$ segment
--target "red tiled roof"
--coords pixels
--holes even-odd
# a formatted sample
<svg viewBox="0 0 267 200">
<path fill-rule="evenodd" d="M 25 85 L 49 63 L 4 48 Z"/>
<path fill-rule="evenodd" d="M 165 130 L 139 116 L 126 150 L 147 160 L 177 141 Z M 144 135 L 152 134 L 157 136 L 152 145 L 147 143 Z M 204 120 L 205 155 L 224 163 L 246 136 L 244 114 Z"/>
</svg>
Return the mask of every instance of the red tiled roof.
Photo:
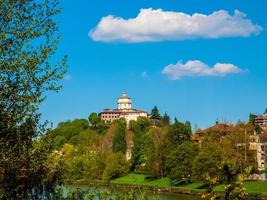
<svg viewBox="0 0 267 200">
<path fill-rule="evenodd" d="M 193 136 L 191 137 L 192 141 L 194 141 L 198 142 L 200 140 L 199 136 Z"/>
</svg>

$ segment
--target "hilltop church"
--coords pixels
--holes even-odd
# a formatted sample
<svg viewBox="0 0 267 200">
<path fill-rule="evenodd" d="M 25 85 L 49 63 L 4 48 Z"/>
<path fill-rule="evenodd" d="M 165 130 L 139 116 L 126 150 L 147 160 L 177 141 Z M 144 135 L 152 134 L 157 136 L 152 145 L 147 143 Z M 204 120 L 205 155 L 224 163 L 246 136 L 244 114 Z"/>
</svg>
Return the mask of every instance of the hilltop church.
<svg viewBox="0 0 267 200">
<path fill-rule="evenodd" d="M 132 106 L 132 99 L 124 92 L 121 97 L 118 98 L 117 103 L 117 108 L 115 109 L 104 109 L 104 111 L 100 113 L 101 119 L 105 121 L 106 122 L 111 122 L 114 120 L 121 118 L 125 118 L 125 119 L 128 125 L 131 120 L 135 120 L 136 121 L 138 117 L 148 117 L 148 113 L 142 110 L 133 109 Z"/>
</svg>

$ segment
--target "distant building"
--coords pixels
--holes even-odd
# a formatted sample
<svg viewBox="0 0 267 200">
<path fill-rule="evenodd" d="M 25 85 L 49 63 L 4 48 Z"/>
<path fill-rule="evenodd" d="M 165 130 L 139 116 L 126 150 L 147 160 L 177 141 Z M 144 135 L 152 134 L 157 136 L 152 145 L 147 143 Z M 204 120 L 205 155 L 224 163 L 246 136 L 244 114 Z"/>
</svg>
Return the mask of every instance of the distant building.
<svg viewBox="0 0 267 200">
<path fill-rule="evenodd" d="M 249 150 L 251 150 L 255 152 L 257 164 L 257 167 L 259 171 L 267 169 L 267 144 L 266 139 L 261 138 L 261 135 L 254 134 L 256 135 L 250 136 L 251 143 L 250 141 L 249 146 Z M 265 173 L 258 176 L 258 179 L 266 180 L 267 178 L 267 173 L 266 175 Z"/>
<path fill-rule="evenodd" d="M 132 99 L 129 97 L 128 97 L 126 93 L 123 93 L 121 97 L 118 98 L 117 104 L 117 108 L 115 109 L 104 109 L 104 111 L 100 113 L 101 119 L 105 121 L 106 122 L 111 122 L 117 119 L 124 118 L 126 121 L 128 125 L 131 120 L 135 120 L 136 121 L 138 117 L 146 117 L 148 116 L 147 112 L 146 112 L 142 110 L 137 110 L 132 108 Z"/>
<path fill-rule="evenodd" d="M 262 115 L 260 115 L 255 118 L 254 123 L 255 125 L 260 127 L 265 130 L 267 129 L 267 113 L 266 112 Z"/>
</svg>

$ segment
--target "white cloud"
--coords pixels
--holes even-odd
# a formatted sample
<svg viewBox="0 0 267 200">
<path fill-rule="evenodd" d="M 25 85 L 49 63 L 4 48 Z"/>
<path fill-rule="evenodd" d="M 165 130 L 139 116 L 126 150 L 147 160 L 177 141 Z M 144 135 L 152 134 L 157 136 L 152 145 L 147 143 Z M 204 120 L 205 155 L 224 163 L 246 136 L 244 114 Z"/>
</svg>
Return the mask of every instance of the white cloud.
<svg viewBox="0 0 267 200">
<path fill-rule="evenodd" d="M 182 40 L 200 38 L 210 38 L 233 37 L 247 37 L 253 34 L 257 34 L 262 30 L 261 26 L 252 23 L 251 20 L 246 18 L 246 14 L 239 11 L 235 10 L 233 15 L 229 14 L 228 11 L 222 10 L 216 11 L 208 15 L 196 13 L 191 15 L 181 12 L 164 11 L 161 9 L 155 9 L 150 8 L 148 9 L 141 9 L 139 13 L 135 18 L 125 19 L 110 15 L 102 18 L 95 28 L 90 31 L 89 35 L 94 41 L 111 42 L 127 42 L 131 43 L 138 42 L 165 41 L 163 40 Z"/>
<path fill-rule="evenodd" d="M 167 66 L 163 69 L 162 73 L 170 78 L 170 79 L 175 80 L 182 78 L 180 77 L 191 76 L 224 76 L 228 74 L 236 74 L 245 71 L 232 64 L 224 63 L 217 63 L 212 67 L 210 67 L 206 64 L 198 60 L 190 60 L 185 63 L 182 63 L 182 61 L 179 61 L 175 64 L 171 64 Z"/>
<path fill-rule="evenodd" d="M 71 75 L 67 74 L 64 78 L 64 80 L 69 81 L 72 79 Z"/>
</svg>

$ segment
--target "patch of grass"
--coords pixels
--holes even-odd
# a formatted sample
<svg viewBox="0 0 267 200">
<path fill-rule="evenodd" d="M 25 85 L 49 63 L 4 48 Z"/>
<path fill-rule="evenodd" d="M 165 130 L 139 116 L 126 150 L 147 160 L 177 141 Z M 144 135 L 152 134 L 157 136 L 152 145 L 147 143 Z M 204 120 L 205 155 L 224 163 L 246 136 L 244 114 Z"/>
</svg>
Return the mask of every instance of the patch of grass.
<svg viewBox="0 0 267 200">
<path fill-rule="evenodd" d="M 254 194 L 259 194 L 267 196 L 267 181 L 246 181 L 244 187 L 246 188 L 246 192 L 249 194 L 253 195 Z M 220 185 L 215 187 L 215 191 L 220 192 L 224 191 L 224 185 Z"/>
<path fill-rule="evenodd" d="M 204 189 L 198 189 L 204 184 L 200 182 L 196 182 L 194 183 L 189 184 L 185 185 L 175 186 L 173 188 L 188 190 L 193 191 L 199 192 L 203 192 L 206 190 Z"/>
<path fill-rule="evenodd" d="M 153 180 L 146 180 L 146 175 L 142 174 L 135 174 L 131 173 L 126 176 L 122 177 L 121 177 L 111 181 L 111 183 L 122 184 L 139 185 L 144 186 L 148 186 L 165 187 L 170 187 L 170 183 L 168 178 L 165 178 Z"/>
<path fill-rule="evenodd" d="M 120 184 L 136 185 L 145 186 L 161 187 L 178 189 L 194 191 L 199 191 L 197 192 L 205 191 L 202 189 L 198 189 L 201 185 L 202 187 L 202 183 L 194 183 L 185 185 L 175 186 L 171 186 L 169 178 L 164 178 L 153 180 L 148 180 L 146 179 L 146 175 L 142 174 L 137 174 L 131 173 L 126 176 L 122 177 L 121 177 L 111 181 L 111 183 Z"/>
<path fill-rule="evenodd" d="M 199 192 L 203 192 L 206 190 L 204 189 L 200 189 L 200 188 L 203 184 L 204 183 L 198 182 L 185 185 L 173 186 L 170 185 L 170 181 L 168 178 L 164 178 L 153 180 L 147 180 L 146 178 L 147 176 L 143 174 L 137 174 L 131 173 L 126 176 L 115 179 L 110 182 L 112 183 L 119 184 L 134 185 L 145 186 L 162 187 L 171 188 Z M 267 181 L 249 181 L 245 183 L 245 185 L 246 191 L 250 194 L 257 194 L 266 195 L 267 197 Z M 219 192 L 223 192 L 224 190 L 224 185 L 220 185 L 215 187 L 215 191 Z"/>
<path fill-rule="evenodd" d="M 245 185 L 246 191 L 249 193 L 260 193 L 264 195 L 267 195 L 267 181 L 248 181 L 250 182 L 246 182 Z"/>
</svg>

